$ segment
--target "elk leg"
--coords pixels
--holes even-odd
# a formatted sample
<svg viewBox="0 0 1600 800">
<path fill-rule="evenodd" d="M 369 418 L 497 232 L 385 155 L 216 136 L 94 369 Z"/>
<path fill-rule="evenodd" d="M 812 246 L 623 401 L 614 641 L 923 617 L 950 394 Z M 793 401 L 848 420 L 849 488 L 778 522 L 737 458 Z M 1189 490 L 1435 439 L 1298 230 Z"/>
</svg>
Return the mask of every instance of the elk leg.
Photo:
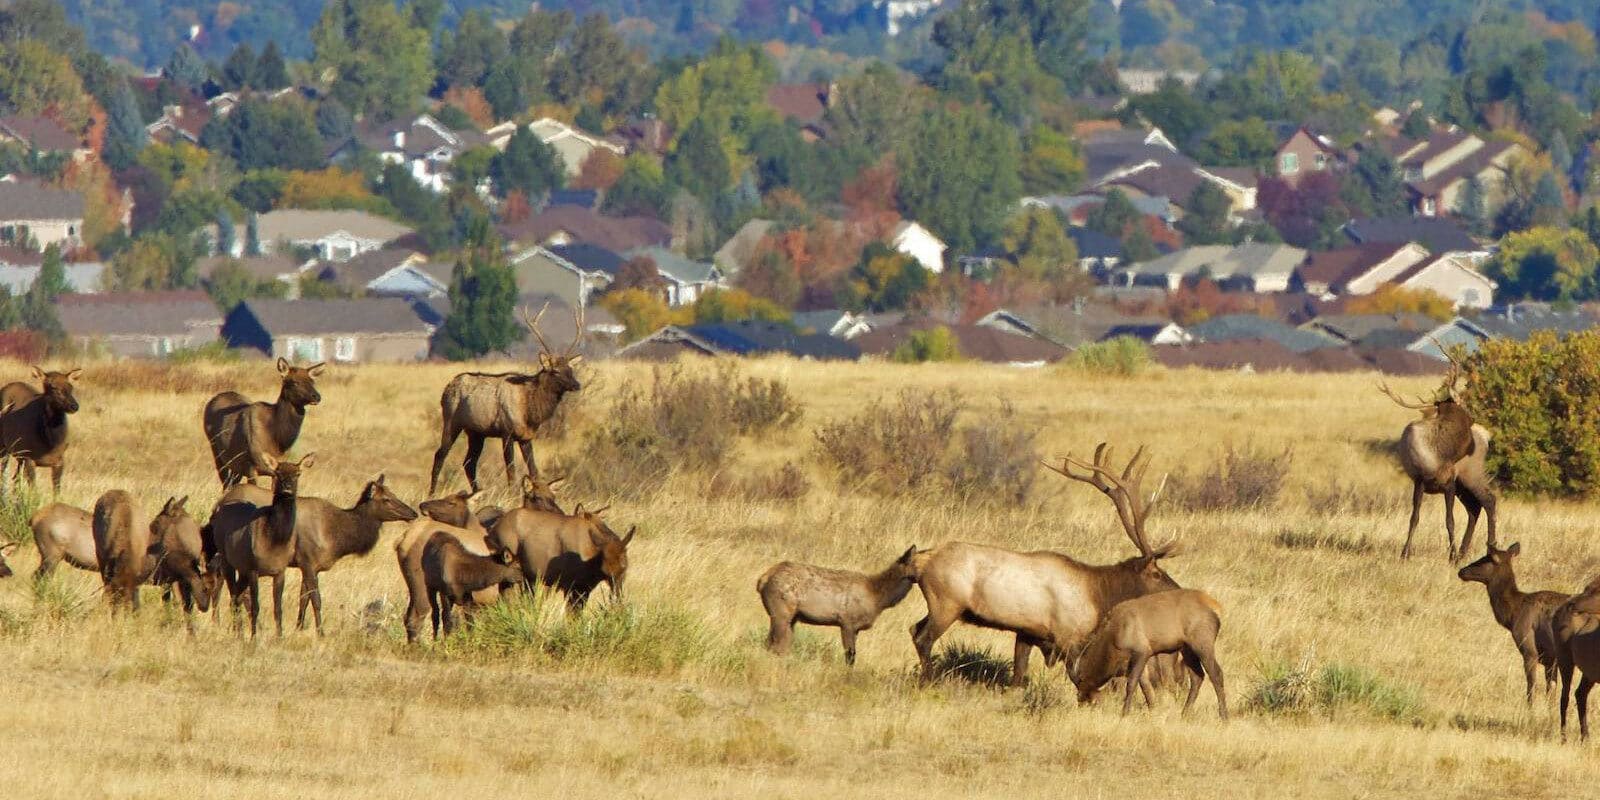
<svg viewBox="0 0 1600 800">
<path fill-rule="evenodd" d="M 1147 710 L 1153 710 L 1154 706 L 1154 698 L 1152 681 L 1150 673 L 1156 671 L 1152 669 L 1147 669 L 1141 679 L 1139 688 L 1146 703 Z"/>
<path fill-rule="evenodd" d="M 1011 680 L 1011 686 L 1020 687 L 1026 684 L 1027 680 L 1030 656 L 1034 645 L 1022 635 L 1018 633 L 1014 647 L 1013 670 Z"/>
<path fill-rule="evenodd" d="M 774 614 L 769 612 L 769 633 L 767 641 L 767 646 L 770 652 L 779 655 L 785 655 L 789 652 L 794 622 L 792 618 L 787 619 L 781 614 Z"/>
<path fill-rule="evenodd" d="M 302 570 L 300 586 L 297 622 L 297 630 L 305 630 L 306 616 L 311 600 L 312 586 L 310 582 L 315 579 L 308 577 L 306 570 Z"/>
<path fill-rule="evenodd" d="M 437 642 L 440 632 L 441 614 L 440 610 L 441 604 L 441 599 L 438 592 L 430 590 L 428 600 L 430 608 L 430 618 L 433 636 Z"/>
<path fill-rule="evenodd" d="M 448 593 L 441 592 L 440 601 L 440 611 L 442 620 L 444 635 L 447 637 L 453 633 L 454 628 L 453 601 Z"/>
<path fill-rule="evenodd" d="M 932 656 L 933 645 L 955 622 L 960 614 L 950 612 L 941 605 L 936 606 L 930 602 L 928 615 L 912 627 L 912 637 L 921 665 L 921 680 L 926 683 L 934 678 L 934 666 Z"/>
<path fill-rule="evenodd" d="M 436 493 L 438 485 L 438 479 L 444 463 L 449 453 L 460 434 L 460 430 L 447 422 L 441 433 L 441 443 L 434 455 L 431 473 L 429 492 L 430 497 Z"/>
<path fill-rule="evenodd" d="M 516 444 L 521 452 L 528 475 L 536 479 L 538 478 L 538 472 L 532 449 L 531 441 L 521 441 Z"/>
<path fill-rule="evenodd" d="M 1145 668 L 1150 656 L 1147 652 L 1137 652 L 1132 654 L 1127 674 L 1122 711 L 1122 716 L 1127 716 L 1130 710 L 1136 688 L 1144 679 Z"/>
<path fill-rule="evenodd" d="M 1459 562 L 1471 552 L 1471 545 L 1482 507 L 1481 503 L 1476 492 L 1470 487 L 1458 480 L 1457 485 L 1457 496 L 1460 500 L 1468 515 L 1466 528 L 1462 538 L 1460 550 L 1457 552 L 1455 561 Z"/>
<path fill-rule="evenodd" d="M 1224 721 L 1228 720 L 1228 715 L 1223 673 L 1214 653 L 1208 649 L 1205 653 L 1198 653 L 1204 669 L 1211 681 L 1218 700 L 1219 718 Z"/>
<path fill-rule="evenodd" d="M 246 578 L 248 592 L 246 600 L 250 626 L 250 634 L 253 640 L 258 634 L 258 619 L 260 603 L 259 576 L 252 575 Z"/>
<path fill-rule="evenodd" d="M 1494 548 L 1497 544 L 1496 530 L 1497 510 L 1497 500 L 1491 487 L 1486 484 L 1475 489 L 1474 494 L 1475 499 L 1486 513 L 1487 518 L 1486 535 L 1488 546 Z"/>
<path fill-rule="evenodd" d="M 59 464 L 51 467 L 52 491 L 52 499 L 58 498 L 60 489 L 62 476 L 64 469 L 64 464 Z"/>
<path fill-rule="evenodd" d="M 274 617 L 277 634 L 280 639 L 284 636 L 283 621 L 283 591 L 286 580 L 286 573 L 280 573 L 273 578 Z"/>
<path fill-rule="evenodd" d="M 1412 508 L 1406 539 L 1402 549 L 1401 558 L 1407 560 L 1410 556 L 1414 534 L 1419 522 L 1420 512 L 1424 494 L 1423 484 L 1420 479 L 1413 479 Z"/>
<path fill-rule="evenodd" d="M 515 486 L 515 450 L 516 442 L 512 439 L 507 437 L 501 439 L 506 478 L 506 482 L 508 486 Z"/>
<path fill-rule="evenodd" d="M 1445 519 L 1447 535 L 1447 559 L 1453 563 L 1457 560 L 1456 545 L 1455 509 L 1457 494 L 1455 481 L 1451 481 L 1445 484 L 1443 491 Z"/>
<path fill-rule="evenodd" d="M 840 628 L 841 636 L 841 641 L 843 646 L 845 659 L 847 666 L 853 667 L 855 662 L 856 654 L 856 644 L 857 630 L 847 625 Z"/>
<path fill-rule="evenodd" d="M 1523 657 L 1526 687 L 1525 701 L 1528 706 L 1532 707 L 1535 686 L 1538 670 L 1537 654 L 1525 651 Z"/>
<path fill-rule="evenodd" d="M 1562 741 L 1566 741 L 1566 730 L 1571 689 L 1571 682 L 1574 666 L 1570 657 L 1558 657 L 1558 671 L 1560 679 L 1560 696 L 1559 700 L 1560 718 L 1560 730 Z"/>
<path fill-rule="evenodd" d="M 1198 695 L 1204 678 L 1203 668 L 1198 655 L 1191 650 L 1186 648 L 1182 653 L 1183 664 L 1188 668 L 1190 679 L 1189 689 L 1182 713 L 1186 715 L 1190 710 Z"/>
<path fill-rule="evenodd" d="M 475 433 L 467 432 L 468 441 L 467 450 L 464 461 L 464 470 L 466 474 L 472 491 L 476 492 L 480 489 L 477 476 L 477 469 L 485 442 L 485 437 Z"/>
<path fill-rule="evenodd" d="M 1595 682 L 1585 673 L 1581 679 L 1576 692 L 1576 706 L 1580 729 L 1580 740 L 1586 741 L 1588 737 L 1587 712 L 1587 701 L 1589 693 Z"/>
</svg>

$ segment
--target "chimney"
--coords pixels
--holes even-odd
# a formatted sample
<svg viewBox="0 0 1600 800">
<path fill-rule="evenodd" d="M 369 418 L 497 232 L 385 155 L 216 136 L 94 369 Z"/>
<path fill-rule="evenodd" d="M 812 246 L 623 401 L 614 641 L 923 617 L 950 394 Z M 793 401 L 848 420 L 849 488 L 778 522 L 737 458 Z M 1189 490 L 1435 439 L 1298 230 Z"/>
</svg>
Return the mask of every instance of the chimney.
<svg viewBox="0 0 1600 800">
<path fill-rule="evenodd" d="M 406 133 L 403 128 L 395 131 L 393 135 L 393 143 L 395 148 L 402 149 L 405 147 Z"/>
<path fill-rule="evenodd" d="M 166 116 L 172 119 L 180 119 L 183 115 L 183 107 L 180 105 L 166 105 L 163 110 Z"/>
</svg>

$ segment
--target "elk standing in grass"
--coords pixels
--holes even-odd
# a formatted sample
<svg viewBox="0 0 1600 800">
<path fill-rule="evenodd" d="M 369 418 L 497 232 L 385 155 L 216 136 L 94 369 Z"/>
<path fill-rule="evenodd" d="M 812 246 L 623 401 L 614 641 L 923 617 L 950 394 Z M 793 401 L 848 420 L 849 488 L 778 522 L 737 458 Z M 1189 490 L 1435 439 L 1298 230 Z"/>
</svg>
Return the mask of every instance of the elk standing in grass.
<svg viewBox="0 0 1600 800">
<path fill-rule="evenodd" d="M 417 512 L 399 499 L 385 484 L 385 477 L 381 475 L 375 481 L 367 483 L 353 508 L 343 509 L 321 498 L 298 497 L 295 514 L 295 556 L 290 566 L 298 568 L 302 576 L 297 627 L 304 630 L 308 605 L 313 610 L 318 635 L 324 631 L 319 575 L 347 556 L 365 556 L 376 546 L 383 522 L 417 520 Z M 274 577 L 274 593 L 281 596 L 281 583 L 286 577 L 281 574 Z"/>
<path fill-rule="evenodd" d="M 555 588 L 565 593 L 570 609 L 581 610 L 594 589 L 602 583 L 610 585 L 614 597 L 620 597 L 628 565 L 627 548 L 633 538 L 635 529 L 620 537 L 599 517 L 604 508 L 589 512 L 580 504 L 571 515 L 521 508 L 511 509 L 497 522 L 490 535 L 492 548 L 512 553 L 520 564 L 527 583 Z"/>
<path fill-rule="evenodd" d="M 147 576 L 147 560 L 151 546 L 150 529 L 135 522 L 136 509 L 130 494 L 121 490 L 109 490 L 97 500 L 93 513 L 92 527 L 96 550 L 96 556 L 106 595 L 113 608 L 124 604 L 137 612 L 139 606 L 138 588 Z"/>
<path fill-rule="evenodd" d="M 217 577 L 204 569 L 205 556 L 201 528 L 186 509 L 187 498 L 168 498 L 160 513 L 150 523 L 152 567 L 151 583 L 165 587 L 169 601 L 172 588 L 176 587 L 191 634 L 194 629 L 192 612 L 197 608 L 203 615 L 209 608 Z"/>
<path fill-rule="evenodd" d="M 1207 594 L 1197 590 L 1177 589 L 1129 599 L 1114 606 L 1067 672 L 1078 690 L 1079 703 L 1090 702 L 1103 685 L 1116 676 L 1126 676 L 1122 713 L 1125 717 L 1130 709 L 1136 684 L 1144 685 L 1146 666 L 1155 655 L 1179 654 L 1190 671 L 1190 687 L 1183 710 L 1186 714 L 1194 703 L 1204 677 L 1209 676 L 1217 696 L 1220 719 L 1227 720 L 1228 716 L 1223 674 L 1215 655 L 1215 643 L 1220 627 L 1221 606 Z M 1151 696 L 1147 687 L 1144 692 L 1148 704 Z"/>
<path fill-rule="evenodd" d="M 203 414 L 203 427 L 212 451 L 217 472 L 224 489 L 242 482 L 253 482 L 256 476 L 273 476 L 273 463 L 280 462 L 296 441 L 302 429 L 307 407 L 321 402 L 314 381 L 326 367 L 320 363 L 305 368 L 293 366 L 283 358 L 278 358 L 276 367 L 283 378 L 278 398 L 275 403 L 252 402 L 240 392 L 228 391 L 217 394 L 206 404 Z"/>
<path fill-rule="evenodd" d="M 572 345 L 560 355 L 553 354 L 539 330 L 539 320 L 548 308 L 548 304 L 532 318 L 523 312 L 524 322 L 541 345 L 540 368 L 537 373 L 460 373 L 451 380 L 442 393 L 440 444 L 434 455 L 431 472 L 429 495 L 437 491 L 440 473 L 451 448 L 462 433 L 467 435 L 468 443 L 463 468 L 473 491 L 479 490 L 477 467 L 486 438 L 501 438 L 508 485 L 514 480 L 514 447 L 520 448 L 528 473 L 536 477 L 538 473 L 532 452 L 531 441 L 538 429 L 552 417 L 565 394 L 582 388 L 572 369 L 583 357 L 573 353 L 581 342 L 583 321 L 581 310 L 575 314 L 576 333 Z"/>
<path fill-rule="evenodd" d="M 1600 578 L 1589 584 L 1582 593 L 1572 597 L 1557 608 L 1552 621 L 1560 680 L 1560 732 L 1565 740 L 1572 679 L 1574 668 L 1583 671 L 1576 693 L 1577 709 L 1582 739 L 1588 740 L 1587 703 L 1589 694 L 1600 675 Z"/>
<path fill-rule="evenodd" d="M 423 502 L 420 507 L 427 516 L 413 521 L 395 543 L 397 562 L 408 592 L 408 606 L 403 620 L 408 642 L 415 641 L 421 630 L 421 623 L 428 615 L 432 602 L 427 589 L 422 559 L 427 543 L 440 534 L 455 538 L 466 552 L 481 556 L 489 556 L 500 552 L 489 544 L 487 534 L 467 507 L 466 502 L 470 495 L 459 495 Z M 497 594 L 495 588 L 483 588 L 475 592 L 474 601 L 480 605 L 492 601 Z M 521 580 L 520 571 L 513 577 L 513 583 Z M 456 525 L 453 520 L 461 520 L 466 524 Z"/>
<path fill-rule="evenodd" d="M 871 628 L 881 613 L 902 601 L 915 583 L 912 561 L 917 549 L 913 545 L 885 570 L 873 575 L 784 561 L 770 568 L 758 579 L 756 587 L 770 621 L 767 645 L 773 653 L 788 654 L 796 622 L 839 627 L 847 665 L 855 664 L 857 633 Z"/>
<path fill-rule="evenodd" d="M 1558 656 L 1553 620 L 1557 608 L 1570 599 L 1571 595 L 1550 591 L 1523 592 L 1518 589 L 1512 561 L 1520 554 L 1520 544 L 1515 543 L 1501 551 L 1491 543 L 1485 556 L 1459 570 L 1458 576 L 1462 581 L 1484 583 L 1496 623 L 1509 631 L 1522 658 L 1526 682 L 1526 702 L 1532 704 L 1537 671 L 1543 666 L 1547 695 L 1556 678 Z"/>
<path fill-rule="evenodd" d="M 12 458 L 19 460 L 18 471 L 25 469 L 30 488 L 35 486 L 35 466 L 51 469 L 52 493 L 59 495 L 68 438 L 68 417 L 80 409 L 74 393 L 74 383 L 82 373 L 81 368 L 66 372 L 45 372 L 34 366 L 33 375 L 42 381 L 42 392 L 36 392 L 28 384 L 12 383 L 0 390 L 0 462 Z M 4 477 L 3 463 L 0 463 L 0 477 Z"/>
<path fill-rule="evenodd" d="M 88 511 L 61 503 L 52 503 L 37 510 L 28 521 L 40 556 L 36 577 L 46 577 L 63 561 L 81 570 L 95 571 L 99 570 L 93 532 L 93 515 Z"/>
<path fill-rule="evenodd" d="M 1401 466 L 1412 482 L 1412 510 L 1401 558 L 1409 558 L 1424 496 L 1428 494 L 1441 494 L 1444 500 L 1449 559 L 1454 563 L 1468 554 L 1480 512 L 1487 512 L 1487 539 L 1490 549 L 1496 545 L 1496 502 L 1486 465 L 1486 458 L 1491 436 L 1487 429 L 1474 423 L 1472 415 L 1455 397 L 1454 388 L 1461 371 L 1459 363 L 1452 361 L 1451 367 L 1433 402 L 1408 402 L 1383 383 L 1379 390 L 1402 407 L 1420 411 L 1423 418 L 1411 422 L 1404 428 L 1397 451 Z M 1457 551 L 1454 506 L 1458 497 L 1467 511 L 1468 521 L 1460 547 Z"/>
<path fill-rule="evenodd" d="M 274 476 L 271 492 L 248 483 L 235 485 L 224 493 L 207 525 L 208 554 L 214 553 L 212 568 L 226 578 L 236 613 L 242 596 L 249 615 L 251 636 L 257 635 L 260 606 L 259 580 L 263 577 L 279 577 L 289 567 L 296 555 L 296 527 L 298 482 L 302 471 L 313 466 L 316 455 L 308 454 L 297 463 L 265 456 Z M 279 637 L 283 634 L 282 581 L 274 581 L 274 617 Z"/>
<path fill-rule="evenodd" d="M 459 605 L 469 620 L 477 605 L 474 594 L 502 583 L 521 580 L 521 570 L 509 553 L 502 551 L 491 556 L 469 552 L 458 538 L 444 532 L 437 532 L 430 537 L 422 549 L 421 563 L 425 587 L 429 600 L 434 638 L 438 639 L 442 620 L 444 634 L 449 635 L 454 630 L 453 607 Z"/>
<path fill-rule="evenodd" d="M 1046 465 L 1060 474 L 1095 486 L 1112 500 L 1124 530 L 1141 555 L 1113 565 L 1091 566 L 1054 551 L 1018 552 L 996 547 L 952 541 L 913 556 L 913 570 L 928 606 L 928 615 L 911 628 L 925 682 L 934 678 L 933 645 L 957 620 L 1016 634 L 1012 684 L 1020 687 L 1026 680 L 1029 656 L 1034 646 L 1042 649 L 1049 665 L 1071 653 L 1115 603 L 1134 597 L 1179 587 L 1158 562 L 1175 551 L 1171 543 L 1151 548 L 1145 533 L 1145 520 L 1155 500 L 1145 501 L 1139 493 L 1148 458 L 1142 446 L 1118 476 L 1109 466 L 1110 447 L 1100 444 L 1090 465 L 1067 457 L 1060 468 Z"/>
</svg>

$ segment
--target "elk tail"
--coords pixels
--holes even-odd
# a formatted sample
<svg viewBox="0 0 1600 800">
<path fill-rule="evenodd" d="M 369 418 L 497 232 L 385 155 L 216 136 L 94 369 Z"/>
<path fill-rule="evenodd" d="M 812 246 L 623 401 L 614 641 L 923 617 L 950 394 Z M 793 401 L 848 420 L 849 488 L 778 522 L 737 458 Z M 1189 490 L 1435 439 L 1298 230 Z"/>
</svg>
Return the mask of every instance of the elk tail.
<svg viewBox="0 0 1600 800">
<path fill-rule="evenodd" d="M 1207 593 L 1203 592 L 1199 592 L 1202 603 L 1220 619 L 1222 614 L 1222 608 L 1219 602 L 1213 597 Z"/>
</svg>

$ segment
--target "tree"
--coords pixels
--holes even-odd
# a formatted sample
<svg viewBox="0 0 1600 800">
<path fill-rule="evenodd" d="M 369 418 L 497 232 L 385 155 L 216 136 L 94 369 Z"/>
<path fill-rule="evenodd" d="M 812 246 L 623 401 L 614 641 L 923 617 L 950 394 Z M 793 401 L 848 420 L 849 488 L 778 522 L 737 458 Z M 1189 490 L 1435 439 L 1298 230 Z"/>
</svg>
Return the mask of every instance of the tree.
<svg viewBox="0 0 1600 800">
<path fill-rule="evenodd" d="M 1048 127 L 1036 124 L 1024 141 L 1024 152 L 1020 173 L 1024 191 L 1033 195 L 1037 195 L 1066 192 L 1076 187 L 1082 181 L 1085 169 L 1082 159 L 1072 139 Z"/>
<path fill-rule="evenodd" d="M 257 81 L 256 70 L 259 62 L 256 53 L 247 42 L 241 42 L 230 54 L 221 69 L 222 84 L 231 91 L 253 88 Z"/>
<path fill-rule="evenodd" d="M 186 43 L 180 43 L 174 50 L 163 71 L 164 76 L 180 86 L 189 89 L 197 89 L 205 83 L 209 76 L 209 71 L 203 59 Z"/>
<path fill-rule="evenodd" d="M 1159 128 L 1173 141 L 1181 144 L 1191 142 L 1204 131 L 1210 129 L 1215 119 L 1215 113 L 1211 106 L 1197 98 L 1180 82 L 1172 78 L 1162 80 L 1154 93 L 1136 96 L 1130 99 L 1130 108 Z"/>
<path fill-rule="evenodd" d="M 1138 263 L 1154 259 L 1159 255 L 1148 227 L 1141 221 L 1131 227 L 1128 233 L 1123 236 L 1121 242 L 1124 261 L 1130 263 Z"/>
<path fill-rule="evenodd" d="M 1023 274 L 1032 279 L 1039 280 L 1057 277 L 1064 273 L 1077 271 L 1078 254 L 1074 242 L 1066 233 L 1056 212 L 1050 209 L 1028 208 L 1008 221 L 999 243 Z"/>
<path fill-rule="evenodd" d="M 1230 220 L 1232 200 L 1221 188 L 1209 181 L 1202 181 L 1191 194 L 1185 206 L 1185 215 L 1177 224 L 1178 229 L 1184 234 L 1186 243 L 1190 245 L 1223 244 L 1231 241 L 1233 232 Z"/>
<path fill-rule="evenodd" d="M 704 201 L 710 201 L 726 191 L 732 182 L 732 167 L 718 135 L 704 119 L 696 118 L 683 133 L 673 150 L 666 159 L 665 174 L 668 181 Z"/>
<path fill-rule="evenodd" d="M 928 105 L 926 88 L 881 61 L 873 61 L 861 74 L 840 79 L 824 114 L 831 130 L 829 141 L 843 149 L 863 153 L 867 160 L 901 149 L 914 123 Z"/>
<path fill-rule="evenodd" d="M 376 199 L 368 189 L 362 175 L 336 167 L 330 167 L 324 170 L 288 172 L 284 176 L 276 205 L 280 208 L 309 209 L 373 209 L 377 204 Z"/>
<path fill-rule="evenodd" d="M 623 340 L 627 342 L 636 341 L 670 324 L 690 321 L 680 315 L 676 315 L 657 292 L 636 288 L 609 292 L 599 301 L 599 305 L 617 319 L 624 327 Z"/>
<path fill-rule="evenodd" d="M 266 91 L 278 90 L 290 85 L 290 78 L 285 60 L 275 40 L 270 40 L 260 54 L 254 69 L 254 88 Z"/>
<path fill-rule="evenodd" d="M 1359 159 L 1342 180 L 1341 197 L 1348 206 L 1367 215 L 1379 217 L 1401 215 L 1408 212 L 1403 175 L 1393 158 L 1379 148 L 1367 148 L 1361 152 Z"/>
<path fill-rule="evenodd" d="M 383 169 L 379 187 L 380 195 L 414 227 L 428 245 L 435 250 L 447 248 L 452 242 L 454 231 L 450 214 L 444 199 L 420 185 L 414 180 L 406 167 L 400 164 L 389 164 Z"/>
<path fill-rule="evenodd" d="M 624 158 L 605 148 L 595 148 L 580 166 L 579 172 L 570 184 L 572 188 L 581 189 L 605 190 L 611 188 L 621 177 L 624 167 Z"/>
<path fill-rule="evenodd" d="M 254 298 L 284 298 L 288 295 L 289 284 L 275 279 L 259 279 L 238 261 L 230 259 L 214 269 L 211 274 L 204 282 L 206 290 L 220 311 L 226 314 L 243 301 Z"/>
<path fill-rule="evenodd" d="M 1063 83 L 1069 91 L 1077 91 L 1088 72 L 1084 50 L 1088 19 L 1088 0 L 1060 0 L 1044 3 L 1023 2 L 1019 0 L 965 0 L 960 6 L 937 20 L 933 32 L 933 41 L 946 52 L 947 65 L 970 68 L 986 35 L 995 35 L 999 38 L 1015 37 L 1029 44 L 1040 67 Z"/>
<path fill-rule="evenodd" d="M 148 142 L 148 132 L 140 111 L 137 98 L 127 80 L 121 80 L 118 85 L 107 109 L 107 129 L 105 143 L 105 158 L 113 167 L 122 168 L 130 165 Z"/>
<path fill-rule="evenodd" d="M 1455 314 L 1454 303 L 1448 298 L 1427 289 L 1412 290 L 1391 283 L 1384 285 L 1371 294 L 1355 296 L 1347 299 L 1344 306 L 1344 314 L 1391 314 L 1414 313 L 1421 314 L 1442 322 L 1450 320 Z"/>
<path fill-rule="evenodd" d="M 1254 116 L 1242 121 L 1224 121 L 1215 126 L 1201 144 L 1196 156 L 1202 163 L 1226 166 L 1260 167 L 1269 163 L 1277 148 L 1277 138 L 1262 119 Z"/>
<path fill-rule="evenodd" d="M 1484 236 L 1489 230 L 1489 218 L 1485 188 L 1478 176 L 1474 175 L 1467 182 L 1460 195 L 1458 216 L 1468 229 L 1475 234 Z"/>
<path fill-rule="evenodd" d="M 879 312 L 904 308 L 913 297 L 928 285 L 928 273 L 916 261 L 879 243 L 873 243 L 864 248 L 860 261 L 851 270 L 839 292 L 843 305 L 858 310 L 868 310 Z"/>
<path fill-rule="evenodd" d="M 436 62 L 439 78 L 451 87 L 474 87 L 482 84 L 493 65 L 508 58 L 509 48 L 506 36 L 494 25 L 493 21 L 482 8 L 472 8 L 464 14 L 453 31 L 447 29 L 441 33 L 437 50 Z"/>
<path fill-rule="evenodd" d="M 438 346 L 441 354 L 452 360 L 463 360 L 503 351 L 520 338 L 519 327 L 514 315 L 517 294 L 514 271 L 505 262 L 503 247 L 487 223 L 480 220 L 468 234 L 467 244 L 454 266 L 449 290 L 450 310 L 438 334 Z"/>
<path fill-rule="evenodd" d="M 1564 195 L 1559 181 L 1553 172 L 1545 172 L 1538 178 L 1532 199 L 1533 224 L 1541 226 L 1556 226 L 1565 225 L 1567 221 L 1567 213 Z"/>
<path fill-rule="evenodd" d="M 1427 139 L 1432 134 L 1432 126 L 1425 111 L 1418 109 L 1407 115 L 1401 126 L 1400 133 L 1407 138 L 1419 141 Z"/>
<path fill-rule="evenodd" d="M 631 289 L 642 289 L 660 294 L 665 285 L 655 261 L 648 256 L 641 255 L 631 258 L 623 264 L 611 286 L 612 291 Z"/>
<path fill-rule="evenodd" d="M 186 274 L 192 267 L 194 257 L 193 248 L 172 234 L 159 233 L 141 236 L 112 260 L 107 279 L 110 289 L 116 291 L 147 291 L 173 288 L 187 284 Z"/>
<path fill-rule="evenodd" d="M 736 278 L 737 286 L 750 294 L 767 299 L 783 307 L 793 307 L 800 299 L 803 287 L 796 266 L 780 251 L 771 247 L 761 246 L 753 259 L 740 270 Z"/>
<path fill-rule="evenodd" d="M 1487 273 L 1498 282 L 1504 295 L 1539 300 L 1585 300 L 1595 296 L 1596 269 L 1600 262 L 1600 249 L 1580 230 L 1537 227 L 1524 231 L 1511 233 L 1502 240 L 1500 249 L 1487 265 Z"/>
<path fill-rule="evenodd" d="M 1125 193 L 1119 189 L 1112 189 L 1106 193 L 1104 202 L 1090 210 L 1085 219 L 1084 227 L 1115 238 L 1120 239 L 1143 217 Z"/>
<path fill-rule="evenodd" d="M 765 298 L 754 296 L 740 289 L 718 289 L 712 288 L 701 294 L 692 307 L 693 321 L 697 324 L 711 324 L 755 319 L 772 322 L 789 322 L 792 316 L 786 309 Z"/>
<path fill-rule="evenodd" d="M 1344 188 L 1339 178 L 1326 171 L 1305 173 L 1295 185 L 1277 178 L 1263 178 L 1258 187 L 1258 203 L 1266 219 L 1282 236 L 1284 241 L 1298 247 L 1325 249 L 1342 240 L 1339 231 L 1352 217 L 1343 200 Z"/>
<path fill-rule="evenodd" d="M 900 363 L 913 363 L 957 361 L 962 358 L 957 337 L 948 327 L 942 325 L 910 333 L 907 340 L 891 351 L 891 360 Z"/>
<path fill-rule="evenodd" d="M 354 130 L 354 119 L 350 112 L 344 105 L 334 98 L 326 98 L 317 105 L 314 122 L 318 134 L 324 143 L 340 143 L 350 138 Z"/>
<path fill-rule="evenodd" d="M 654 159 L 642 153 L 633 153 L 624 160 L 621 175 L 606 194 L 602 206 L 604 213 L 615 215 L 636 215 L 662 216 L 667 204 L 667 190 L 663 169 Z"/>
<path fill-rule="evenodd" d="M 561 188 L 565 174 L 560 155 L 554 149 L 540 141 L 537 136 L 525 126 L 519 126 L 510 139 L 505 151 L 497 155 L 490 164 L 490 175 L 495 184 L 495 191 L 500 197 L 513 190 L 522 191 L 527 197 L 541 197 L 550 191 Z"/>
<path fill-rule="evenodd" d="M 226 154 L 245 170 L 271 168 L 295 170 L 312 170 L 320 167 L 324 160 L 321 143 L 314 120 L 306 106 L 296 102 L 281 102 L 252 98 L 241 103 L 228 115 L 213 118 L 202 131 L 201 144 L 208 149 Z"/>
<path fill-rule="evenodd" d="M 413 109 L 426 92 L 433 76 L 430 29 L 419 27 L 389 0 L 329 0 L 312 34 L 315 68 L 320 72 L 331 70 L 335 76 L 332 94 L 348 107 L 384 119 L 405 115 Z"/>
<path fill-rule="evenodd" d="M 603 105 L 606 111 L 631 107 L 643 89 L 640 56 L 617 34 L 604 14 L 594 13 L 585 17 L 574 30 L 566 46 L 566 57 L 551 66 L 550 87 L 558 100 L 569 105 L 588 103 Z"/>
<path fill-rule="evenodd" d="M 899 200 L 907 217 L 938 233 L 957 252 L 967 252 L 993 239 L 998 233 L 1006 215 L 1021 195 L 1022 187 L 1019 170 L 1020 150 L 1015 131 L 974 108 L 955 109 L 937 108 L 923 114 L 916 123 L 902 159 L 897 162 Z"/>
</svg>

